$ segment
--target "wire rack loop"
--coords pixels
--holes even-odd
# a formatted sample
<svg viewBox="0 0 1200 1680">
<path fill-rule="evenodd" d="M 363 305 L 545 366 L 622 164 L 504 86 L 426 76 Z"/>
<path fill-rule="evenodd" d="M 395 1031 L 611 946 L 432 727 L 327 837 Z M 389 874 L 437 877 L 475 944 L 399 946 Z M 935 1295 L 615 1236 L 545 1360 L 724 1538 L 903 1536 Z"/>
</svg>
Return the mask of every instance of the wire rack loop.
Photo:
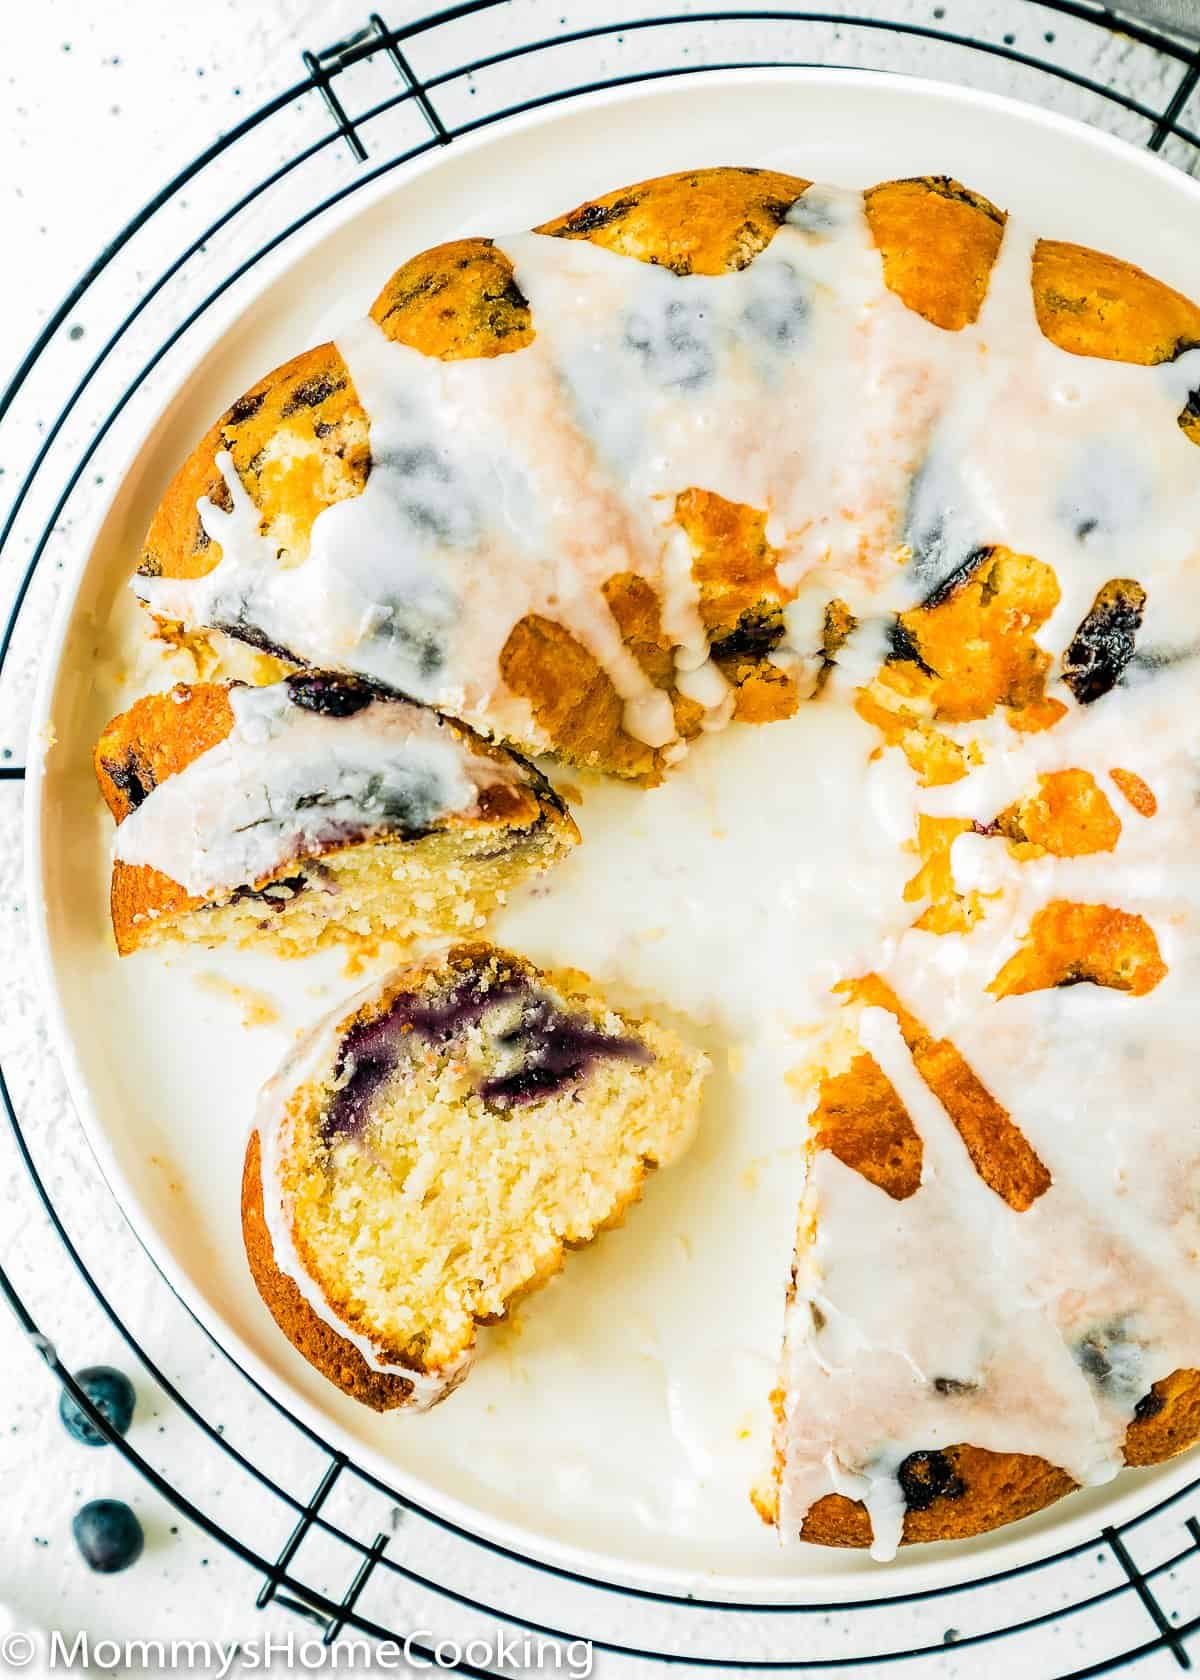
<svg viewBox="0 0 1200 1680">
<path fill-rule="evenodd" d="M 0 398 L 4 442 L 24 464 L 0 513 L 0 574 L 11 598 L 0 639 L 0 717 L 17 719 L 30 703 L 17 675 L 22 645 L 36 646 L 54 602 L 53 540 L 70 517 L 83 517 L 116 433 L 131 428 L 200 328 L 316 217 L 404 163 L 507 118 L 584 93 L 708 69 L 824 63 L 888 67 L 899 42 L 922 49 L 925 73 L 986 84 L 990 67 L 1003 66 L 1033 98 L 1089 99 L 1092 118 L 1200 174 L 1200 48 L 1088 0 L 1010 0 L 975 34 L 954 26 L 941 4 L 924 16 L 894 0 L 893 15 L 799 6 L 686 8 L 573 26 L 538 0 L 464 0 L 392 28 L 376 11 L 348 38 L 301 53 L 305 74 L 213 143 L 155 195 L 83 273 L 35 339 Z M 1200 1519 L 1192 1513 L 1200 1479 L 1127 1522 L 1036 1562 L 942 1589 L 840 1604 L 796 1602 L 756 1606 L 614 1583 L 539 1561 L 476 1534 L 405 1497 L 334 1447 L 220 1350 L 219 1367 L 239 1405 L 271 1423 L 301 1493 L 232 1440 L 192 1385 L 169 1374 L 116 1299 L 116 1288 L 62 1216 L 29 1116 L 30 1094 L 16 1101 L 0 1058 L 0 1098 L 16 1168 L 24 1173 L 48 1248 L 100 1320 L 119 1335 L 196 1450 L 207 1451 L 261 1503 L 264 1534 L 286 1524 L 279 1544 L 250 1544 L 190 1494 L 177 1464 L 163 1468 L 114 1430 L 76 1383 L 52 1341 L 53 1325 L 2 1268 L 0 1292 L 61 1388 L 156 1493 L 245 1563 L 259 1581 L 256 1607 L 282 1606 L 317 1625 L 329 1645 L 347 1629 L 396 1640 L 414 1603 L 478 1626 L 480 1618 L 559 1645 L 583 1637 L 631 1672 L 648 1663 L 735 1670 L 864 1670 L 903 1660 L 916 1675 L 944 1673 L 944 1656 L 1005 1641 L 1015 1672 L 1038 1632 L 1070 1622 L 1087 1630 L 1074 1680 L 1158 1656 L 1186 1670 L 1200 1615 L 1184 1616 L 1169 1601 L 1176 1578 L 1200 1569 Z M 62 357 L 69 324 L 85 308 L 107 323 L 100 348 L 79 376 Z M 997 1627 L 989 1618 L 990 1589 L 1019 1577 L 1026 1586 L 1027 1614 Z M 0 810 L 25 776 L 15 723 L 8 745 L 0 733 Z M 323 1589 L 305 1559 L 315 1549 L 332 1550 L 346 1585 L 339 1597 Z M 744 1650 L 748 1615 L 785 1632 L 762 1656 Z M 1107 82 L 1078 68 L 1099 40 L 1114 46 Z M 180 245 L 169 216 L 195 197 L 195 232 Z M 485 17 L 498 45 L 479 54 L 470 25 Z M 623 1632 L 634 1609 L 656 1630 L 633 1642 Z M 179 1301 L 178 1320 L 206 1348 L 207 1334 Z M 457 1670 L 484 1680 L 494 1671 L 460 1659 Z M 1093 1587 L 1079 1592 L 1079 1564 L 1092 1561 Z M 222 197 L 231 178 L 243 184 L 231 202 Z M 337 1513 L 347 1493 L 357 1522 Z M 435 1653 L 415 1643 L 412 1653 L 428 1664 Z M 472 1585 L 487 1565 L 488 1592 Z M 142 1268 L 153 1263 L 126 1237 Z"/>
</svg>

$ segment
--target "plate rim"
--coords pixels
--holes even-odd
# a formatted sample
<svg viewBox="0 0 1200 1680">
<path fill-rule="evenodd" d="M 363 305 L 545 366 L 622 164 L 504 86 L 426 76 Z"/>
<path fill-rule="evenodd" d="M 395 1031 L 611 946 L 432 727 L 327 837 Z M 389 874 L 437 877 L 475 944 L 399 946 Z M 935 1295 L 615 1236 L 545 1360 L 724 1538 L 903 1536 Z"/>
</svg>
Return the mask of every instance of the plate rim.
<svg viewBox="0 0 1200 1680">
<path fill-rule="evenodd" d="M 71 1031 L 55 961 L 44 882 L 47 734 L 78 596 L 100 536 L 137 460 L 187 382 L 246 311 L 282 276 L 378 201 L 435 172 L 445 158 L 456 160 L 515 134 L 570 118 L 581 110 L 653 102 L 684 90 L 818 82 L 866 92 L 884 85 L 948 106 L 990 110 L 1047 134 L 1064 135 L 1165 181 L 1200 205 L 1200 183 L 1147 149 L 1085 122 L 1019 98 L 898 72 L 818 66 L 746 65 L 624 81 L 496 117 L 444 148 L 434 146 L 387 168 L 318 213 L 309 226 L 291 236 L 257 272 L 254 289 L 237 293 L 233 313 L 218 307 L 110 477 L 110 487 L 85 526 L 55 608 L 31 706 L 24 797 L 24 883 L 29 909 L 36 987 L 68 1096 L 97 1168 L 134 1237 L 172 1293 L 218 1350 L 277 1408 L 330 1453 L 340 1453 L 378 1485 L 404 1494 L 419 1512 L 471 1541 L 533 1569 L 548 1569 L 584 1586 L 624 1590 L 686 1608 L 699 1591 L 732 1607 L 813 1610 L 818 1604 L 793 1602 L 807 1592 L 825 1606 L 844 1608 L 933 1596 L 1054 1561 L 1099 1539 L 1101 1528 L 1127 1524 L 1178 1498 L 1200 1479 L 1197 1448 L 1144 1472 L 1128 1468 L 1121 1473 L 1122 1488 L 1093 1516 L 1084 1509 L 1025 1533 L 1026 1518 L 973 1538 L 955 1557 L 938 1556 L 942 1541 L 906 1549 L 895 1564 L 842 1576 L 797 1569 L 785 1575 L 755 1576 L 657 1566 L 618 1558 L 493 1515 L 425 1481 L 350 1436 L 339 1446 L 340 1426 L 262 1359 L 199 1293 L 165 1246 L 120 1163 L 90 1089 Z M 800 1563 L 808 1549 L 801 1544 L 791 1553 Z"/>
</svg>

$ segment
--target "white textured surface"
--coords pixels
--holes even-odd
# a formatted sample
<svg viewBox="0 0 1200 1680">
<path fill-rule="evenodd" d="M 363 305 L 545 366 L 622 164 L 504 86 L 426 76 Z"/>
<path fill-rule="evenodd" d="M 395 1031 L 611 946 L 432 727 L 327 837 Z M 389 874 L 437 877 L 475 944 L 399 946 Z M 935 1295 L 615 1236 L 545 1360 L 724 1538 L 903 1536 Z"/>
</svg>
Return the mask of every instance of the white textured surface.
<svg viewBox="0 0 1200 1680">
<path fill-rule="evenodd" d="M 321 46 L 361 25 L 368 7 L 353 0 L 208 0 L 202 26 L 180 0 L 126 0 L 118 10 L 75 0 L 45 0 L 6 21 L 7 98 L 0 116 L 8 164 L 0 188 L 7 257 L 0 286 L 0 369 L 13 365 L 55 302 L 110 235 L 175 169 L 262 100 L 300 77 L 299 49 Z M 89 1451 L 64 1437 L 56 1417 L 56 1391 L 5 1312 L 0 1308 L 0 1593 L 26 1622 L 113 1637 L 239 1637 L 304 1626 L 282 1610 L 254 1613 L 256 1581 L 246 1566 L 179 1516 L 110 1451 Z M 205 1416 L 223 1423 L 241 1451 L 293 1493 L 306 1498 L 325 1468 L 325 1458 L 257 1401 L 175 1303 L 124 1227 L 79 1135 L 43 1032 L 23 940 L 18 786 L 0 783 L 0 1050 L 12 1094 L 65 1224 L 142 1342 Z M 743 1659 L 783 1653 L 857 1657 L 904 1642 L 939 1647 L 946 1631 L 978 1632 L 1044 1612 L 1052 1619 L 1019 1645 L 940 1651 L 907 1667 L 917 1674 L 1058 1675 L 1151 1637 L 1152 1626 L 1130 1593 L 1056 1626 L 1052 1611 L 1121 1582 L 1111 1555 L 1098 1548 L 1056 1571 L 928 1605 L 797 1622 L 744 1615 L 711 1624 L 710 1651 Z M 116 1362 L 136 1376 L 140 1401 L 131 1444 L 256 1551 L 274 1554 L 290 1529 L 290 1513 L 230 1464 L 157 1389 L 95 1306 L 54 1238 L 6 1132 L 0 1136 L 0 1261 L 68 1364 Z M 591 1597 L 502 1568 L 392 1511 L 384 1497 L 352 1489 L 344 1476 L 326 1513 L 368 1540 L 379 1527 L 395 1535 L 389 1552 L 480 1597 L 523 1605 L 526 1614 L 573 1628 L 604 1623 L 618 1640 L 670 1637 L 655 1614 L 594 1608 Z M 944 11 L 943 25 L 1055 57 L 1160 109 L 1171 83 L 1149 53 L 1019 0 L 883 0 L 877 11 L 925 19 Z M 147 1527 L 147 1555 L 128 1576 L 89 1577 L 70 1542 L 69 1520 L 79 1502 L 102 1494 L 130 1499 Z M 1097 120 L 1105 114 L 1098 98 L 991 58 L 943 55 L 897 41 L 890 67 L 977 80 Z M 488 1629 L 490 1619 L 375 1574 L 362 1607 L 394 1626 L 423 1626 L 447 1638 Z M 29 604 L 34 630 L 18 642 L 18 665 L 0 693 L 0 733 L 20 757 L 22 711 L 37 663 L 37 633 L 52 592 L 53 576 Z M 764 25 L 690 31 L 691 62 L 772 54 L 779 46 Z M 453 120 L 528 92 L 526 64 L 500 89 L 491 71 L 473 89 L 447 88 L 441 107 Z M 346 1549 L 320 1537 L 305 1542 L 304 1578 L 340 1597 L 356 1566 Z M 614 59 L 630 71 L 651 55 L 647 37 L 633 57 L 622 42 L 563 53 L 562 77 L 603 76 Z M 486 53 L 502 32 L 496 20 L 475 20 L 429 48 L 429 65 Z M 1130 1546 L 1146 1568 L 1183 1548 L 1182 1511 L 1138 1530 Z M 1200 1610 L 1200 1569 L 1190 1562 L 1154 1582 L 1165 1607 L 1185 1621 Z M 316 102 L 275 119 L 269 166 L 323 127 Z M 858 63 L 865 38 L 822 31 L 806 37 L 806 56 Z M 60 354 L 84 364 L 100 329 L 83 304 Z M 256 164 L 229 159 L 215 190 L 218 205 L 244 189 Z M 570 25 L 638 13 L 634 3 L 597 7 L 575 0 Z M 524 34 L 534 17 L 557 29 L 567 8 L 516 0 Z M 25 466 L 29 435 L 1 438 L 8 473 Z M 64 523 L 47 555 L 47 573 L 69 554 L 73 524 Z M 20 547 L 0 561 L 0 587 L 11 588 Z M 1114 125 L 1133 139 L 1145 138 L 1145 123 L 1129 114 Z M 1139 1672 L 1167 1675 L 1176 1665 L 1161 1652 Z M 131 265 L 123 272 L 128 302 L 146 278 Z M 354 166 L 340 146 L 330 170 L 347 180 Z M 75 526 L 86 516 L 86 493 L 73 503 Z"/>
</svg>

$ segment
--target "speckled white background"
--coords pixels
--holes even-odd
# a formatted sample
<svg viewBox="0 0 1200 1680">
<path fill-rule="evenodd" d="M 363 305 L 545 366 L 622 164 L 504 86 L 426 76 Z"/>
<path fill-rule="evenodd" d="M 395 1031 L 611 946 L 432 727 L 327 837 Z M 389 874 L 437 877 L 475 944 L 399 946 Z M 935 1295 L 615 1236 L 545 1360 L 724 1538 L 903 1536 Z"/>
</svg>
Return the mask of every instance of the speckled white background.
<svg viewBox="0 0 1200 1680">
<path fill-rule="evenodd" d="M 111 236 L 174 171 L 256 105 L 301 78 L 300 49 L 324 47 L 366 22 L 365 0 L 8 0 L 3 10 L 0 118 L 0 375 L 6 377 L 64 292 Z M 256 1574 L 153 1491 L 113 1450 L 90 1451 L 66 1439 L 56 1419 L 57 1390 L 14 1321 L 0 1305 L 0 1596 L 18 1625 L 112 1638 L 243 1639 L 306 1629 L 280 1607 L 255 1612 Z M 19 783 L 0 783 L 0 1056 L 35 1156 L 73 1241 L 142 1344 L 190 1401 L 285 1492 L 306 1500 L 329 1462 L 248 1388 L 177 1304 L 126 1230 L 78 1131 L 40 1021 L 24 939 Z M 863 1659 L 850 1673 L 878 1671 L 869 1653 L 910 1644 L 927 1652 L 904 1666 L 906 1675 L 1058 1676 L 1149 1640 L 1154 1628 L 1109 1551 L 1097 1547 L 1044 1573 L 906 1608 L 800 1617 L 691 1615 L 686 1649 L 731 1658 Z M 136 1376 L 140 1402 L 130 1440 L 147 1461 L 257 1554 L 275 1555 L 295 1513 L 209 1442 L 138 1363 L 63 1255 L 5 1127 L 0 1130 L 0 1262 L 68 1365 L 115 1362 Z M 389 1555 L 477 1600 L 550 1624 L 670 1647 L 683 1623 L 492 1559 L 405 1513 L 345 1473 L 328 1499 L 326 1516 L 364 1540 L 386 1532 Z M 1152 52 L 1021 0 L 885 0 L 833 11 L 875 11 L 1017 46 L 1161 109 L 1175 78 Z M 996 58 L 822 26 L 790 54 L 828 62 L 886 64 L 1020 94 L 1145 139 L 1147 124 L 1086 92 Z M 101 454 L 52 540 L 0 700 L 0 754 L 20 763 L 26 710 L 57 572 L 102 488 Z M 749 23 L 730 33 L 697 24 L 665 46 L 647 36 L 590 45 L 561 72 L 578 80 L 689 52 L 690 60 L 783 56 L 779 30 Z M 129 1499 L 146 1526 L 147 1552 L 135 1569 L 114 1578 L 89 1577 L 70 1540 L 70 1516 L 83 1500 L 103 1494 Z M 1138 1529 L 1128 1543 L 1171 1619 L 1185 1623 L 1200 1612 L 1200 1553 L 1162 1568 L 1189 1545 L 1185 1505 Z M 484 54 L 505 37 L 638 15 L 633 1 L 513 0 L 509 17 L 477 19 L 446 42 L 446 59 Z M 361 1606 L 393 1628 L 429 1628 L 438 1638 L 490 1633 L 495 1618 L 376 1570 Z M 58 395 L 101 344 L 106 312 L 90 299 L 73 315 L 49 355 Z M 310 1585 L 340 1597 L 358 1561 L 346 1547 L 321 1534 L 308 1539 L 295 1566 Z M 52 410 L 27 405 L 0 435 L 0 510 Z M 529 65 L 447 92 L 443 108 L 455 121 L 528 92 Z M 314 99 L 274 120 L 266 168 L 325 127 L 325 114 Z M 27 554 L 21 528 L 0 563 L 0 607 L 5 606 Z M 182 202 L 161 217 L 167 256 L 194 234 Z M 1003 1644 L 962 1645 L 961 1640 L 1037 1616 L 1039 1625 Z M 120 271 L 126 307 L 154 269 L 135 256 Z M 252 180 L 231 161 L 216 191 L 227 202 Z M 340 145 L 328 159 L 329 181 L 346 180 L 356 167 Z M 1161 1650 L 1138 1667 L 1147 1677 L 1177 1672 L 1175 1659 Z M 600 1658 L 601 1675 L 629 1671 L 624 1659 Z M 1061 1607 L 1095 1597 L 1089 1610 L 1062 1620 Z M 1188 167 L 1196 156 L 1177 143 L 1166 154 Z M 392 4 L 390 23 L 426 8 Z"/>
</svg>

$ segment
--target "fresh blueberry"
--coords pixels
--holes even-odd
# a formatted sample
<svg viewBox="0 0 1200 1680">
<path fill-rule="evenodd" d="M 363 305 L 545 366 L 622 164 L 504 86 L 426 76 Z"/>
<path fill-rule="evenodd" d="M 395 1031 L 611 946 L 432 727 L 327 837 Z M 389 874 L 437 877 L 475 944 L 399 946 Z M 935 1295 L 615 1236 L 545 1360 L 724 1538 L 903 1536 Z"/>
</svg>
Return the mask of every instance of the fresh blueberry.
<svg viewBox="0 0 1200 1680">
<path fill-rule="evenodd" d="M 140 1522 L 131 1508 L 122 1501 L 101 1499 L 87 1503 L 72 1520 L 72 1531 L 84 1561 L 92 1571 L 103 1573 L 117 1573 L 131 1566 L 143 1552 L 144 1536 Z"/>
<path fill-rule="evenodd" d="M 75 1374 L 75 1380 L 87 1397 L 119 1434 L 124 1435 L 130 1427 L 135 1407 L 135 1391 L 129 1379 L 119 1370 L 104 1366 L 84 1368 Z M 64 1389 L 60 1397 L 59 1412 L 61 1420 L 68 1432 L 77 1440 L 86 1445 L 99 1447 L 107 1444 L 105 1438 Z"/>
</svg>

